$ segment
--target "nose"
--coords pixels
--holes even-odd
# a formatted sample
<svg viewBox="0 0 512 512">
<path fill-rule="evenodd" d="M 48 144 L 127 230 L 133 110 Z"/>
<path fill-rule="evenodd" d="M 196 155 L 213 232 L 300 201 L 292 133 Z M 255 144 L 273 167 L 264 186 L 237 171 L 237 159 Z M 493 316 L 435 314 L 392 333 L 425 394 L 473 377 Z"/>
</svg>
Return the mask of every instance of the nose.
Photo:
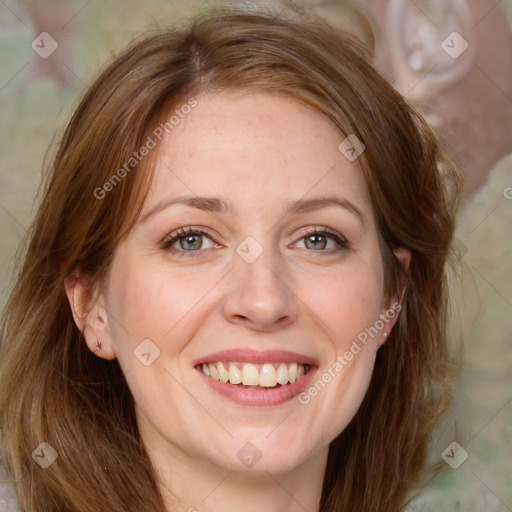
<svg viewBox="0 0 512 512">
<path fill-rule="evenodd" d="M 286 273 L 279 256 L 266 249 L 262 254 L 250 264 L 235 254 L 234 270 L 230 274 L 231 283 L 223 307 L 223 314 L 228 322 L 244 326 L 250 329 L 258 331 L 273 331 L 284 327 L 294 322 L 298 315 L 298 299 L 286 279 Z"/>
</svg>

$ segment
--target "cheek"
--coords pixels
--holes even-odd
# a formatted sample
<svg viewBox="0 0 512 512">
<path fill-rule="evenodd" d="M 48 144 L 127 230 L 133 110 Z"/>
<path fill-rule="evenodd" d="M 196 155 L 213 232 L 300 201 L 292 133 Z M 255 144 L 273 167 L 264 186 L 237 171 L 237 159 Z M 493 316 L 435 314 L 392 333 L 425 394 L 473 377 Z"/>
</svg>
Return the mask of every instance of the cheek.
<svg viewBox="0 0 512 512">
<path fill-rule="evenodd" d="M 354 339 L 366 328 L 374 324 L 379 317 L 383 301 L 383 275 L 382 268 L 378 260 L 355 259 L 333 272 L 320 272 L 316 274 L 302 275 L 300 279 L 300 290 L 297 294 L 321 322 L 331 339 L 335 342 L 338 351 L 342 349 Z"/>
<path fill-rule="evenodd" d="M 112 304 L 112 308 L 123 321 L 123 325 L 133 338 L 148 337 L 153 336 L 158 339 L 162 339 L 191 309 L 204 293 L 204 285 L 200 287 L 193 277 L 184 278 L 176 275 L 171 275 L 165 267 L 143 267 L 133 263 L 123 266 L 119 265 L 118 270 L 112 277 L 109 297 Z"/>
<path fill-rule="evenodd" d="M 169 339 L 173 339 L 172 352 L 175 353 L 181 349 L 180 343 L 184 344 L 193 334 L 193 325 L 197 329 L 198 322 L 189 322 L 200 309 L 198 305 L 203 303 L 206 291 L 213 287 L 218 278 L 211 272 L 207 275 L 200 273 L 173 271 L 171 266 L 163 265 L 149 266 L 137 265 L 136 261 L 130 262 L 119 261 L 111 276 L 109 288 L 109 310 L 112 314 L 111 329 L 112 339 L 120 360 L 124 354 L 131 353 L 144 339 L 150 339 L 159 347 L 169 352 Z"/>
<path fill-rule="evenodd" d="M 193 337 L 199 326 L 198 316 L 208 302 L 204 299 L 205 293 L 215 282 L 211 276 L 195 276 L 189 273 L 170 272 L 168 266 L 138 266 L 133 262 L 121 264 L 117 263 L 109 284 L 109 303 L 111 334 L 117 357 L 136 403 L 145 416 L 157 424 L 173 424 L 186 410 L 183 404 L 190 403 L 190 396 L 174 381 L 173 376 L 181 380 L 179 369 L 175 364 L 184 348 Z M 144 360 L 145 353 L 150 355 Z"/>
<path fill-rule="evenodd" d="M 324 373 L 318 376 L 309 388 L 300 396 L 300 400 L 309 408 L 308 415 L 316 418 L 321 425 L 319 434 L 320 440 L 319 444 L 326 445 L 342 432 L 352 420 L 361 406 L 368 389 L 371 379 L 375 362 L 376 351 L 370 346 L 359 345 L 356 351 L 352 345 L 352 350 L 348 350 L 338 357 L 336 362 L 330 365 Z M 347 353 L 352 354 L 350 362 L 346 357 Z"/>
<path fill-rule="evenodd" d="M 374 368 L 379 333 L 372 329 L 379 320 L 381 311 L 383 296 L 383 270 L 378 258 L 365 259 L 361 258 L 353 261 L 328 276 L 318 274 L 314 280 L 316 293 L 310 293 L 308 302 L 330 342 L 330 347 L 326 347 L 322 368 L 317 373 L 310 386 L 298 399 L 322 425 L 321 436 L 325 443 L 329 442 L 345 428 L 357 411 L 366 393 Z"/>
</svg>

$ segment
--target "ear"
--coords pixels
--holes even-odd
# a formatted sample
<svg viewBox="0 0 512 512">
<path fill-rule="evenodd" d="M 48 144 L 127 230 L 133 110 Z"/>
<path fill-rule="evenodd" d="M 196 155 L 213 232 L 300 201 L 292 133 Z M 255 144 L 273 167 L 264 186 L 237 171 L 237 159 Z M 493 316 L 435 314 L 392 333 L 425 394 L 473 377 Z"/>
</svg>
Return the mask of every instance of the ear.
<svg viewBox="0 0 512 512">
<path fill-rule="evenodd" d="M 104 300 L 103 296 L 97 293 L 98 286 L 85 282 L 77 272 L 75 272 L 65 278 L 64 283 L 65 290 L 72 312 L 74 320 L 78 328 L 82 333 L 88 346 L 89 350 L 99 357 L 109 360 L 116 358 L 116 356 L 112 342 L 109 325 L 107 312 L 103 304 Z"/>
<path fill-rule="evenodd" d="M 378 347 L 382 346 L 386 341 L 397 320 L 402 307 L 403 298 L 406 290 L 405 282 L 397 294 L 398 295 L 392 297 L 383 305 L 383 309 L 381 312 L 380 319 L 385 326 L 380 330 L 378 342 Z M 400 265 L 405 273 L 408 273 L 410 263 L 412 255 L 410 250 L 406 248 L 400 247 L 393 249 L 393 252 Z"/>
</svg>

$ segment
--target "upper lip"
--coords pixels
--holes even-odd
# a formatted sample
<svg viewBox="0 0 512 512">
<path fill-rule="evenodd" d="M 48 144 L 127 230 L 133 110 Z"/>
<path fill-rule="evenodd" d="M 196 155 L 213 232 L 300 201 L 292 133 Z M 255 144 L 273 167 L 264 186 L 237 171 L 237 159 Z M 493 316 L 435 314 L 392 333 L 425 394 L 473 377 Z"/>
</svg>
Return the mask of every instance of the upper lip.
<svg viewBox="0 0 512 512">
<path fill-rule="evenodd" d="M 220 361 L 234 361 L 254 363 L 267 363 L 278 362 L 276 363 L 296 362 L 302 364 L 307 364 L 311 366 L 318 366 L 318 362 L 313 358 L 309 356 L 295 352 L 280 350 L 268 350 L 262 351 L 251 349 L 243 349 L 230 349 L 216 352 L 203 357 L 199 358 L 194 361 L 194 366 L 203 363 L 212 363 Z"/>
</svg>

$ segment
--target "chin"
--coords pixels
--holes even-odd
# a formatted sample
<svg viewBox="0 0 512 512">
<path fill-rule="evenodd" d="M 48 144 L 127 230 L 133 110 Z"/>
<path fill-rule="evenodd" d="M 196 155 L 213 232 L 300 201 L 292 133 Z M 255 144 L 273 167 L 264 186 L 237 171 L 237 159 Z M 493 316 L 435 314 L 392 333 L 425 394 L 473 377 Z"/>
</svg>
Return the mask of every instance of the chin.
<svg viewBox="0 0 512 512">
<path fill-rule="evenodd" d="M 271 440 L 262 437 L 249 440 L 243 440 L 230 443 L 229 456 L 216 462 L 227 470 L 239 473 L 248 474 L 270 473 L 274 474 L 285 473 L 296 469 L 310 459 L 314 450 L 308 450 L 302 441 L 293 441 L 291 437 L 277 437 Z M 265 434 L 266 436 L 272 430 L 270 428 Z"/>
</svg>

